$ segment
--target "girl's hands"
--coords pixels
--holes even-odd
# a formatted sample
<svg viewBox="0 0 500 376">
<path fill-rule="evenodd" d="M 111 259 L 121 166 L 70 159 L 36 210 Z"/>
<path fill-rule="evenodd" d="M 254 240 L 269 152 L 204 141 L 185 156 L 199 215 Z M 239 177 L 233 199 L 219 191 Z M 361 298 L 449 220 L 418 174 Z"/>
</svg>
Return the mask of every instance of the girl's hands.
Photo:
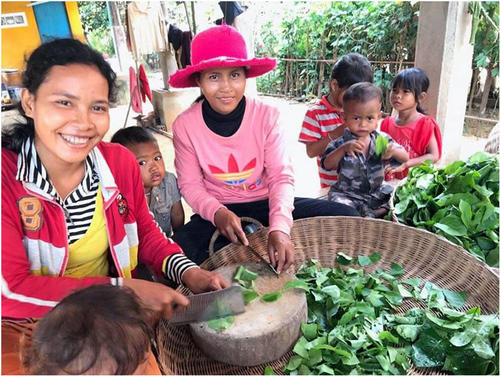
<svg viewBox="0 0 500 376">
<path fill-rule="evenodd" d="M 363 142 L 358 139 L 356 140 L 352 140 L 347 142 L 343 145 L 344 153 L 354 158 L 357 158 L 356 153 L 364 154 L 365 150 L 365 146 L 364 142 Z"/>
<path fill-rule="evenodd" d="M 278 273 L 287 269 L 293 264 L 294 260 L 294 246 L 289 236 L 281 231 L 272 231 L 268 236 L 268 249 L 270 260 L 272 265 L 275 266 Z"/>
<path fill-rule="evenodd" d="M 222 276 L 218 274 L 204 269 L 198 268 L 191 268 L 184 272 L 182 276 L 182 280 L 185 285 L 195 294 L 209 291 L 218 290 L 229 287 L 230 285 Z"/>
<path fill-rule="evenodd" d="M 228 209 L 223 207 L 216 211 L 214 218 L 214 222 L 216 226 L 220 233 L 233 243 L 237 244 L 241 243 L 248 246 L 248 241 L 244 232 L 241 225 L 241 219 L 234 213 Z"/>
<path fill-rule="evenodd" d="M 392 167 L 389 163 L 386 167 L 385 170 L 386 173 L 392 174 L 401 172 L 405 171 L 406 167 L 407 169 L 408 167 L 406 162 L 403 162 L 400 166 L 396 167 Z"/>
<path fill-rule="evenodd" d="M 134 291 L 145 307 L 157 313 L 162 317 L 168 320 L 172 318 L 174 313 L 189 304 L 189 300 L 185 296 L 162 284 L 139 279 L 123 278 L 123 285 Z"/>
</svg>

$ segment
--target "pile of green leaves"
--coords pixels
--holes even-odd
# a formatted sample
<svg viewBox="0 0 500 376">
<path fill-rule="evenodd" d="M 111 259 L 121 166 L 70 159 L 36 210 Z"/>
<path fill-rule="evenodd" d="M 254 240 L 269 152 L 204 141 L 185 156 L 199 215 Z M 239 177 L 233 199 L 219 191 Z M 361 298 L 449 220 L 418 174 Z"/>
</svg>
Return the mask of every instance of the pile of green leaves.
<svg viewBox="0 0 500 376">
<path fill-rule="evenodd" d="M 396 190 L 394 201 L 394 213 L 400 222 L 410 226 L 422 228 L 445 237 L 454 243 L 463 247 L 490 266 L 498 267 L 499 259 L 499 243 L 498 239 L 499 221 L 499 182 L 498 155 L 491 155 L 480 152 L 470 157 L 467 161 L 457 161 L 441 169 L 435 169 L 430 163 L 413 167 L 408 174 L 407 182 Z"/>
<path fill-rule="evenodd" d="M 366 274 L 362 268 L 320 268 L 315 260 L 309 260 L 297 273 L 298 278 L 307 283 L 308 323 L 302 325 L 302 335 L 293 348 L 294 354 L 283 370 L 290 374 L 403 374 L 410 368 L 410 359 L 415 367 L 437 367 L 456 374 L 498 374 L 499 348 L 498 314 L 482 315 L 479 306 L 464 312 L 457 311 L 465 301 L 467 294 L 439 288 L 436 284 L 426 282 L 421 289 L 421 278 L 399 279 L 405 273 L 401 265 L 393 263 L 388 271 L 377 269 L 374 273 Z M 379 260 L 381 255 L 375 254 L 355 258 L 339 253 L 337 262 L 344 265 L 355 264 L 362 266 L 368 265 Z M 395 314 L 395 309 L 406 299 L 419 300 L 426 309 L 412 308 L 403 315 Z"/>
</svg>

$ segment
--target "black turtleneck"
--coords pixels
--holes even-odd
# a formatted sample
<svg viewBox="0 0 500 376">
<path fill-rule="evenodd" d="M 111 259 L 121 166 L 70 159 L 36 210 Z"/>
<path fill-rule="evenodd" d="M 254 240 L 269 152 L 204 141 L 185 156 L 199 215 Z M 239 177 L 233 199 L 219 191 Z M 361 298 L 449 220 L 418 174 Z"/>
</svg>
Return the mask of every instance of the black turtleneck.
<svg viewBox="0 0 500 376">
<path fill-rule="evenodd" d="M 245 96 L 244 96 L 235 109 L 230 114 L 221 114 L 212 109 L 206 98 L 202 104 L 202 113 L 204 121 L 210 130 L 219 135 L 225 137 L 229 137 L 236 133 L 240 126 L 244 115 L 246 104 Z"/>
</svg>

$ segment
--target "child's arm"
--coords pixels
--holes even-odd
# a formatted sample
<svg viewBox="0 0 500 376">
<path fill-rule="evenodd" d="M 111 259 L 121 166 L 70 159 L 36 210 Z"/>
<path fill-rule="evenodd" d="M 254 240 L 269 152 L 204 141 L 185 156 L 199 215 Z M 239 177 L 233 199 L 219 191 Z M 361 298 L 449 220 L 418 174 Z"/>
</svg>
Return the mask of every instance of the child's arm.
<svg viewBox="0 0 500 376">
<path fill-rule="evenodd" d="M 185 216 L 182 204 L 180 200 L 173 204 L 170 215 L 171 219 L 172 230 L 175 232 L 178 229 L 184 224 Z"/>
<path fill-rule="evenodd" d="M 437 141 L 434 134 L 431 137 L 429 144 L 426 150 L 428 152 L 423 155 L 416 158 L 409 159 L 396 168 L 392 168 L 388 167 L 387 170 L 388 173 L 394 173 L 401 172 L 408 168 L 420 165 L 427 160 L 432 160 L 433 163 L 439 160 L 439 151 Z"/>
<path fill-rule="evenodd" d="M 322 155 L 326 148 L 329 143 L 334 140 L 343 135 L 346 125 L 342 124 L 332 131 L 325 137 L 317 141 L 309 142 L 306 145 L 306 149 L 307 155 L 311 158 Z"/>
<path fill-rule="evenodd" d="M 339 164 L 342 159 L 346 154 L 352 157 L 356 157 L 356 153 L 364 153 L 364 145 L 361 141 L 357 140 L 352 140 L 344 143 L 337 147 L 336 145 L 336 141 L 333 141 L 331 145 L 325 150 L 321 163 L 323 168 L 328 170 L 337 169 Z"/>
</svg>

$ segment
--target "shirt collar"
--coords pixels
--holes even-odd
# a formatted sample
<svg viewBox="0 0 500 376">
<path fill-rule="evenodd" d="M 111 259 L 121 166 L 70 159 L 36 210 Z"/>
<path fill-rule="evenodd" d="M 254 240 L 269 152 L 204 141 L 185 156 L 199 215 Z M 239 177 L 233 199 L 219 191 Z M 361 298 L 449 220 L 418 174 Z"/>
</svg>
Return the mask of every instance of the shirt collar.
<svg viewBox="0 0 500 376">
<path fill-rule="evenodd" d="M 58 200 L 58 201 L 62 201 L 52 184 L 48 176 L 48 174 L 37 153 L 34 141 L 32 138 L 27 138 L 24 142 L 18 157 L 18 170 L 16 175 L 16 179 L 22 182 L 34 184 L 45 193 Z M 87 193 L 92 190 L 92 183 L 99 177 L 95 169 L 95 157 L 93 153 L 89 153 L 85 162 L 85 175 L 82 181 L 78 186 L 83 192 Z"/>
</svg>

